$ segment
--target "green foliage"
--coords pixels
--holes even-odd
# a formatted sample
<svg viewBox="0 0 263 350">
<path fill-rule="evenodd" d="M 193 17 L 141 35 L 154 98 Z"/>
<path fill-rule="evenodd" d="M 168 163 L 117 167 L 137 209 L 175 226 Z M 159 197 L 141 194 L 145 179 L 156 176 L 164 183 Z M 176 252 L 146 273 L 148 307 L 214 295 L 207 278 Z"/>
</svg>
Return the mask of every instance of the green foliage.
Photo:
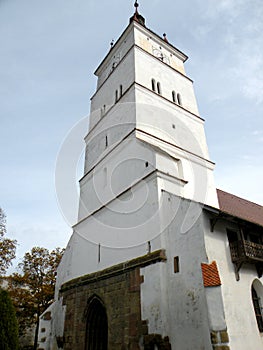
<svg viewBox="0 0 263 350">
<path fill-rule="evenodd" d="M 18 350 L 18 327 L 14 307 L 10 298 L 8 292 L 0 289 L 0 350 Z"/>
<path fill-rule="evenodd" d="M 53 301 L 55 289 L 56 275 L 56 271 L 64 251 L 63 249 L 57 248 L 50 252 L 46 248 L 34 247 L 31 251 L 25 254 L 22 262 L 19 266 L 22 272 L 21 274 L 16 273 L 9 277 L 9 290 L 16 309 L 17 316 L 19 323 L 19 335 L 23 335 L 26 331 L 26 330 L 36 324 L 36 336 L 37 336 L 39 321 L 39 317 L 48 307 Z"/>
<path fill-rule="evenodd" d="M 4 275 L 11 264 L 12 260 L 15 258 L 16 246 L 17 241 L 6 238 L 5 239 L 6 229 L 6 217 L 2 209 L 0 207 L 0 276 Z"/>
</svg>

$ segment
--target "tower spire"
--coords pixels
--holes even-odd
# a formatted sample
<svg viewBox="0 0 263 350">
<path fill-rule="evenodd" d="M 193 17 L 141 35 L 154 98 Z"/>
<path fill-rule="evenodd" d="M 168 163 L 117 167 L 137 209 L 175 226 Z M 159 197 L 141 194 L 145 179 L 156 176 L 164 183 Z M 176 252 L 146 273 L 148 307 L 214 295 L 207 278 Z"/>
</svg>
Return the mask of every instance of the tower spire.
<svg viewBox="0 0 263 350">
<path fill-rule="evenodd" d="M 137 14 L 138 13 L 138 9 L 139 5 L 138 0 L 135 0 L 134 6 L 135 8 L 135 13 Z"/>
<path fill-rule="evenodd" d="M 138 9 L 139 5 L 138 0 L 135 0 L 134 7 L 135 7 L 135 11 L 134 15 L 130 18 L 130 24 L 132 21 L 136 21 L 142 25 L 145 26 L 145 21 L 144 17 L 139 14 Z"/>
</svg>

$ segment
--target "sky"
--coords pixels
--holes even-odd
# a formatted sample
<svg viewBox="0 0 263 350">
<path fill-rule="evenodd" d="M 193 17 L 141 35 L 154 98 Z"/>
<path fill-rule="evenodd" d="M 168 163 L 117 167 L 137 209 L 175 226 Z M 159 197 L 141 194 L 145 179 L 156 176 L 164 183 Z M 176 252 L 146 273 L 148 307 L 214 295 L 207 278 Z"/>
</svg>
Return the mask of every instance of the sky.
<svg viewBox="0 0 263 350">
<path fill-rule="evenodd" d="M 96 86 L 94 71 L 108 51 L 112 39 L 116 40 L 128 24 L 129 17 L 134 13 L 133 0 L 96 1 L 92 0 L 0 0 L 0 158 L 1 162 L 0 181 L 0 204 L 7 216 L 8 236 L 18 240 L 17 258 L 16 262 L 20 262 L 25 252 L 38 245 L 51 249 L 65 246 L 71 234 L 71 226 L 76 220 L 76 212 L 73 208 L 69 219 L 60 207 L 61 201 L 58 183 L 63 184 L 64 178 L 71 169 L 66 168 L 58 173 L 58 162 L 61 158 L 61 148 L 72 154 L 84 147 L 83 136 L 87 133 L 90 101 Z M 217 187 L 263 205 L 262 177 L 263 169 L 263 0 L 190 0 L 186 1 L 162 0 L 140 0 L 139 12 L 146 18 L 146 26 L 160 35 L 165 32 L 169 41 L 190 57 L 185 66 L 187 75 L 193 79 L 200 114 L 206 121 L 205 125 L 210 157 L 216 163 L 215 178 Z M 81 157 L 76 160 L 74 171 L 75 180 L 71 188 L 65 181 L 64 194 L 78 191 L 78 181 L 83 171 L 83 161 Z M 76 146 L 74 138 L 76 134 L 80 136 Z"/>
</svg>

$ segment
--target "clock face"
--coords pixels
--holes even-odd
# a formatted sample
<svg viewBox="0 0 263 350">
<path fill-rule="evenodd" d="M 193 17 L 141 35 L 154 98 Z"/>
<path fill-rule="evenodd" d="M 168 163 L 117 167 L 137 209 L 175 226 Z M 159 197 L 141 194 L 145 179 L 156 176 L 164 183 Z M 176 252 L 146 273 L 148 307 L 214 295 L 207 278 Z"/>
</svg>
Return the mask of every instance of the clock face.
<svg viewBox="0 0 263 350">
<path fill-rule="evenodd" d="M 170 60 L 169 59 L 166 55 L 162 53 L 162 51 L 158 49 L 153 47 L 153 55 L 165 63 L 170 64 Z"/>
</svg>

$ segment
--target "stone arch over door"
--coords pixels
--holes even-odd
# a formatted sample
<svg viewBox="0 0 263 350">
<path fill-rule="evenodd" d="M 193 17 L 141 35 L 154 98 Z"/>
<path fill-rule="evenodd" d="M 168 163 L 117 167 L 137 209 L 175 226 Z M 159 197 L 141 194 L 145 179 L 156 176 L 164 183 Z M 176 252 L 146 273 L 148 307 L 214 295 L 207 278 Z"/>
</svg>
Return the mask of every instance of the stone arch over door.
<svg viewBox="0 0 263 350">
<path fill-rule="evenodd" d="M 85 350 L 108 350 L 108 322 L 106 309 L 101 299 L 95 295 L 89 299 L 86 311 L 86 327 L 85 346 Z"/>
</svg>

